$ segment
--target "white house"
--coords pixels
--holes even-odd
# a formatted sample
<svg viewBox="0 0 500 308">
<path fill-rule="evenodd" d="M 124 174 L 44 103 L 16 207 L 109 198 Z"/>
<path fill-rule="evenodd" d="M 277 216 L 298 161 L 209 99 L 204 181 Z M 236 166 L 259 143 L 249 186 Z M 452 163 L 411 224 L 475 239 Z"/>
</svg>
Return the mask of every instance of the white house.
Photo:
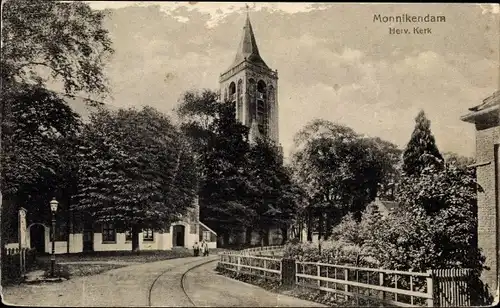
<svg viewBox="0 0 500 308">
<path fill-rule="evenodd" d="M 131 233 L 120 229 L 112 223 L 102 224 L 83 222 L 79 216 L 72 227 L 73 231 L 68 233 L 60 230 L 67 230 L 59 225 L 56 229 L 55 254 L 90 252 L 95 251 L 128 251 L 132 250 L 132 240 Z M 192 248 L 195 242 L 199 242 L 205 239 L 208 243 L 209 248 L 216 248 L 216 244 L 217 235 L 214 231 L 199 221 L 199 206 L 196 201 L 194 206 L 184 218 L 171 224 L 169 228 L 163 232 L 147 229 L 143 230 L 139 235 L 139 246 L 140 250 L 170 250 L 174 248 Z M 28 225 L 24 233 L 26 237 L 25 243 L 30 248 L 35 248 L 40 252 L 50 253 L 52 249 L 52 243 L 50 233 L 50 226 L 43 223 L 34 222 Z M 5 248 L 18 248 L 18 243 L 8 243 Z"/>
</svg>

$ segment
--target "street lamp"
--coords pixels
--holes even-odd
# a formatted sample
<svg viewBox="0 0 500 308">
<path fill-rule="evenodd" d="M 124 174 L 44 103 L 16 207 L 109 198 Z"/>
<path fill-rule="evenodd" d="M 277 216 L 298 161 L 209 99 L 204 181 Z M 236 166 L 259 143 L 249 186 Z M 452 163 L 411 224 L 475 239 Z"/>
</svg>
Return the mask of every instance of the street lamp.
<svg viewBox="0 0 500 308">
<path fill-rule="evenodd" d="M 50 202 L 50 207 L 52 215 L 52 246 L 51 265 L 51 277 L 55 277 L 54 273 L 55 267 L 55 227 L 56 225 L 55 214 L 57 210 L 58 205 L 58 201 L 54 198 Z"/>
</svg>

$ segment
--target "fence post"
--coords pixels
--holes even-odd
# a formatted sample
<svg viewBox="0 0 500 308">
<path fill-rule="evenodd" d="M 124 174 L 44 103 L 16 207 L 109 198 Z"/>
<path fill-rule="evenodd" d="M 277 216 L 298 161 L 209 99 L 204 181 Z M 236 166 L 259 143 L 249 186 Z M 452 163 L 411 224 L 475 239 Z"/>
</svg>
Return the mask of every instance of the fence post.
<svg viewBox="0 0 500 308">
<path fill-rule="evenodd" d="M 241 264 L 241 257 L 239 256 L 237 256 L 237 274 L 240 274 Z"/>
<path fill-rule="evenodd" d="M 292 287 L 295 285 L 296 279 L 296 264 L 294 259 L 282 259 L 282 266 L 281 271 L 282 281 L 282 285 L 286 287 Z"/>
<path fill-rule="evenodd" d="M 344 269 L 344 280 L 346 281 L 350 280 L 348 279 L 349 277 L 349 269 Z M 346 283 L 344 287 L 345 291 L 345 292 L 349 292 L 349 285 L 347 284 Z M 347 299 L 347 296 L 346 297 Z"/>
<path fill-rule="evenodd" d="M 317 268 L 317 274 L 318 278 L 321 277 L 321 268 L 319 263 L 318 261 Z M 318 287 L 321 287 L 321 281 L 322 280 L 318 279 Z"/>
<path fill-rule="evenodd" d="M 384 285 L 385 278 L 385 274 L 384 272 L 380 272 L 379 275 L 379 286 L 383 287 Z M 379 296 L 381 301 L 384 301 L 385 299 L 385 292 L 383 291 L 381 291 Z"/>
<path fill-rule="evenodd" d="M 299 277 L 296 275 L 299 274 L 299 269 L 298 271 L 299 263 L 295 262 L 295 284 L 298 285 L 299 281 Z"/>
<path fill-rule="evenodd" d="M 433 272 L 432 270 L 427 270 L 428 277 L 427 278 L 427 292 L 429 297 L 427 300 L 427 306 L 429 307 L 433 307 L 434 305 L 434 285 L 433 281 L 434 277 Z"/>
<path fill-rule="evenodd" d="M 266 261 L 268 260 L 264 259 L 263 261 L 263 265 L 264 269 L 267 269 L 267 263 Z M 266 272 L 268 271 L 264 270 L 263 273 L 264 278 L 266 281 Z"/>
</svg>

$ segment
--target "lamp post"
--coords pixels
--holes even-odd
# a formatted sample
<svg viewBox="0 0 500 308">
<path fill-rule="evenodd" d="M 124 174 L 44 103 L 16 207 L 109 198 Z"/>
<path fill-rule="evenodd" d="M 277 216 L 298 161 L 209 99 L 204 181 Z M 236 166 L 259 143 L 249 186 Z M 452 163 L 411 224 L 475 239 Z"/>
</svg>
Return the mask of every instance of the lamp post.
<svg viewBox="0 0 500 308">
<path fill-rule="evenodd" d="M 58 205 L 58 201 L 54 198 L 50 202 L 50 207 L 52 215 L 52 246 L 51 265 L 51 276 L 55 278 L 54 270 L 55 272 L 55 229 L 56 223 L 55 214 L 57 210 Z"/>
</svg>

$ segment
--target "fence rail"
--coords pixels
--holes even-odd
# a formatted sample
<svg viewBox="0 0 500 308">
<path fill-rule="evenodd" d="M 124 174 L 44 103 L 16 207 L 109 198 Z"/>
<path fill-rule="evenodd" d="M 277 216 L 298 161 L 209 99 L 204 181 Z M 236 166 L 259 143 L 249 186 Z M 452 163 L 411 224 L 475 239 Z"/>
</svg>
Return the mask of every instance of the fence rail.
<svg viewBox="0 0 500 308">
<path fill-rule="evenodd" d="M 281 259 L 262 257 L 247 255 L 225 254 L 220 255 L 219 265 L 223 268 L 234 272 L 238 274 L 246 274 L 272 280 L 281 281 L 282 277 L 282 263 Z"/>
<path fill-rule="evenodd" d="M 258 250 L 247 250 L 247 254 L 221 254 L 219 264 L 221 268 L 241 274 L 246 274 L 279 281 L 288 286 L 297 285 L 333 294 L 333 297 L 354 298 L 359 306 L 361 300 L 364 305 L 388 304 L 392 306 L 407 307 L 421 306 L 438 307 L 464 307 L 471 306 L 469 282 L 471 271 L 467 269 L 448 269 L 430 270 L 423 272 L 400 271 L 329 264 L 316 262 L 301 262 L 291 259 L 273 258 L 252 255 L 248 254 Z"/>
<path fill-rule="evenodd" d="M 308 262 L 296 262 L 296 284 L 299 285 L 332 293 L 336 296 L 341 295 L 345 297 L 359 297 L 387 303 L 394 306 L 408 307 L 415 306 L 433 306 L 432 272 L 425 273 L 397 271 L 369 268 L 361 268 L 357 267 Z"/>
</svg>

